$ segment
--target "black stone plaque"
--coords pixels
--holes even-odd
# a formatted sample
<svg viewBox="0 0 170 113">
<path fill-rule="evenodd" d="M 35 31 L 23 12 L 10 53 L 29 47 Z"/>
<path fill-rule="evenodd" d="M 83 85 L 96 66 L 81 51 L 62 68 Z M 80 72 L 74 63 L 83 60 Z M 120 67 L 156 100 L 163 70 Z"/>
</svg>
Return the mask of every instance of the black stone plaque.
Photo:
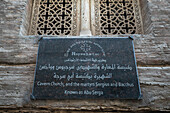
<svg viewBox="0 0 170 113">
<path fill-rule="evenodd" d="M 33 91 L 31 97 L 33 99 L 139 99 L 141 96 L 140 88 L 139 84 L 133 45 L 133 40 L 129 38 L 43 38 L 39 43 L 39 47 L 37 61 Z"/>
</svg>

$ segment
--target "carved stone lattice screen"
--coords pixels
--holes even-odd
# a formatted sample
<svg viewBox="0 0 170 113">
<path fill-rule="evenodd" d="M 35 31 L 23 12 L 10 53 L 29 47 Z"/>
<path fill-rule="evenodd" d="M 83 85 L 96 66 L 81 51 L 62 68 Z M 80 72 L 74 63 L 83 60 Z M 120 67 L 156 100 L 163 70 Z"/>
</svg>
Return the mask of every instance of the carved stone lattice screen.
<svg viewBox="0 0 170 113">
<path fill-rule="evenodd" d="M 75 36 L 79 34 L 78 30 L 79 30 L 78 24 L 79 26 L 78 19 L 78 13 L 76 12 L 79 12 L 77 8 L 77 4 L 78 4 L 77 0 L 34 0 L 33 12 L 32 14 L 31 25 L 29 34 L 32 35 L 61 35 L 59 36 L 66 35 Z"/>
<path fill-rule="evenodd" d="M 138 0 L 94 0 L 95 6 L 95 35 L 105 35 L 124 34 L 141 34 L 142 32 L 142 23 L 140 13 Z"/>
</svg>

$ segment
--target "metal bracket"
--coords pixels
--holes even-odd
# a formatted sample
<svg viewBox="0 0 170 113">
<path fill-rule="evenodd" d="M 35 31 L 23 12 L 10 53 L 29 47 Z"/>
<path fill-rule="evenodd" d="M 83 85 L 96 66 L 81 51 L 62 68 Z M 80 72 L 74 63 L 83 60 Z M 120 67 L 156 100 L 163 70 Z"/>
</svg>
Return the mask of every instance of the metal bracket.
<svg viewBox="0 0 170 113">
<path fill-rule="evenodd" d="M 132 40 L 134 40 L 134 38 L 130 36 L 128 38 Z"/>
<path fill-rule="evenodd" d="M 32 93 L 30 96 L 31 100 L 36 100 L 34 95 Z"/>
</svg>

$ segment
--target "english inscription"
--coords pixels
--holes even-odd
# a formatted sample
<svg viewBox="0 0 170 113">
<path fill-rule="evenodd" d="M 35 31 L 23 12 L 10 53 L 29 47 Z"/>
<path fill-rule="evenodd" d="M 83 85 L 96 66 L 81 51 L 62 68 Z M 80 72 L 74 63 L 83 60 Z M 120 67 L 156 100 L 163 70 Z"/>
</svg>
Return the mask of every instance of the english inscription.
<svg viewBox="0 0 170 113">
<path fill-rule="evenodd" d="M 33 99 L 139 99 L 141 94 L 139 85 L 137 72 L 134 52 L 133 47 L 133 40 L 126 38 L 73 38 L 69 39 L 61 38 L 45 38 L 40 41 L 39 46 L 35 76 L 33 91 L 31 97 Z"/>
</svg>

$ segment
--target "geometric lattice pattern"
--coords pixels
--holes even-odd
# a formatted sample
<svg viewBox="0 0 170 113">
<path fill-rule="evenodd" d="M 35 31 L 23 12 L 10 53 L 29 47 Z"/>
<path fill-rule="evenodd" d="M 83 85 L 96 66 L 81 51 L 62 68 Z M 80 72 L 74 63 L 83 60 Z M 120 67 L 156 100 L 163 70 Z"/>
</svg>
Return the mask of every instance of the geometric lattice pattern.
<svg viewBox="0 0 170 113">
<path fill-rule="evenodd" d="M 38 17 L 39 17 L 38 21 L 37 32 L 38 35 L 70 35 L 72 26 L 71 27 L 72 21 L 72 0 L 41 0 L 40 2 L 39 13 Z"/>
<path fill-rule="evenodd" d="M 100 18 L 101 30 L 102 34 L 135 34 L 136 32 L 136 27 L 134 13 L 133 5 L 132 1 L 134 0 L 100 0 Z"/>
<path fill-rule="evenodd" d="M 34 0 L 30 29 L 29 34 L 32 35 L 60 35 L 60 36 L 64 35 L 75 36 L 79 35 L 80 31 L 80 1 L 82 0 Z M 93 28 L 92 29 L 94 35 L 104 35 L 125 34 L 141 34 L 142 32 L 142 28 L 139 4 L 139 0 L 92 0 L 91 5 L 94 5 L 94 9 L 95 17 L 95 23 Z"/>
<path fill-rule="evenodd" d="M 95 0 L 95 17 L 96 21 L 95 32 L 96 35 L 107 35 L 124 34 L 139 34 L 142 32 L 141 27 L 141 21 L 139 7 L 138 0 Z"/>
<path fill-rule="evenodd" d="M 31 35 L 57 35 L 62 36 L 66 35 L 71 36 L 77 36 L 79 33 L 79 21 L 77 21 L 77 18 L 79 18 L 78 14 L 79 10 L 77 7 L 78 3 L 77 0 L 34 0 L 32 15 L 31 21 L 31 25 L 29 33 Z"/>
</svg>

